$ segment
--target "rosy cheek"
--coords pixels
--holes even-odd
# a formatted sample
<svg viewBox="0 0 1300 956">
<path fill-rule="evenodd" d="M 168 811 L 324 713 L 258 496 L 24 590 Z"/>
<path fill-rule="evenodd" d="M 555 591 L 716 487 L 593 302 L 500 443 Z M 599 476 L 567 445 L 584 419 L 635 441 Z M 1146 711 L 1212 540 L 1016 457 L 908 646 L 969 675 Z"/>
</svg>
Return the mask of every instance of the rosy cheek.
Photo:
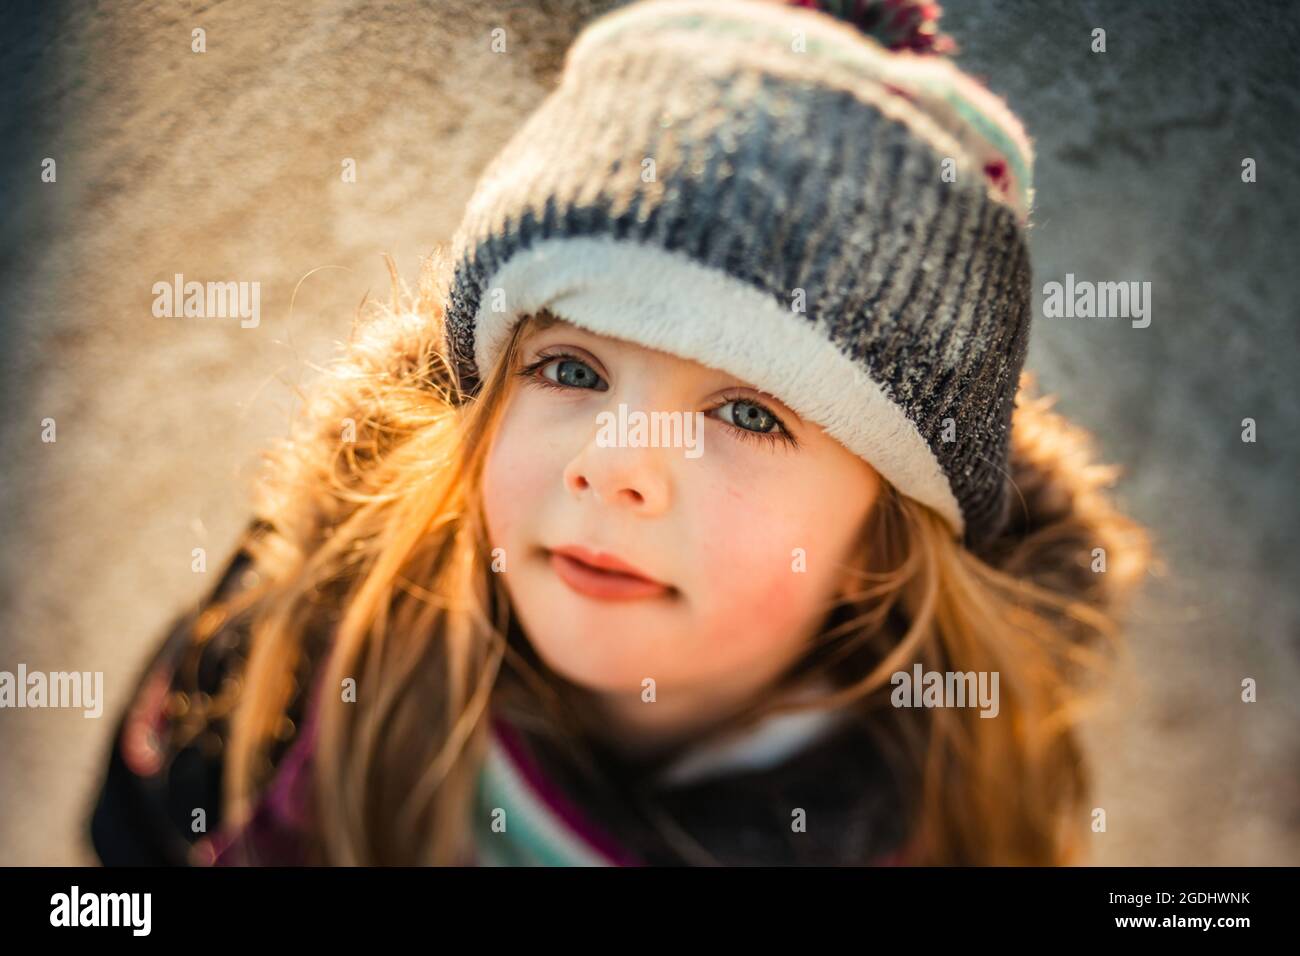
<svg viewBox="0 0 1300 956">
<path fill-rule="evenodd" d="M 751 563 L 761 566 L 789 568 L 794 547 L 807 547 L 806 525 L 792 505 L 789 492 L 777 482 L 737 480 L 729 478 L 706 483 L 701 489 L 700 505 L 694 509 L 699 517 L 695 528 L 700 546 L 701 567 L 723 570 Z"/>
<path fill-rule="evenodd" d="M 777 558 L 775 562 L 762 568 L 754 568 L 751 573 L 751 579 L 762 584 L 752 592 L 752 598 L 749 604 L 749 613 L 758 621 L 768 622 L 767 627 L 783 632 L 791 631 L 811 609 L 814 583 L 808 574 L 795 572 L 790 559 Z"/>
<path fill-rule="evenodd" d="M 791 574 L 788 562 L 754 561 L 736 561 L 729 574 L 717 583 L 712 593 L 702 598 L 700 624 L 702 659 L 708 659 L 710 668 L 748 668 L 757 663 L 786 657 L 800 640 L 813 607 L 805 575 Z"/>
<path fill-rule="evenodd" d="M 530 457 L 527 442 L 515 428 L 503 427 L 497 438 L 485 464 L 483 489 L 485 510 L 491 544 L 495 547 L 506 547 L 512 540 L 521 517 L 527 514 L 541 492 L 538 486 L 538 469 L 526 467 Z"/>
<path fill-rule="evenodd" d="M 731 604 L 731 612 L 749 616 L 757 616 L 771 612 L 779 613 L 803 592 L 803 575 L 795 573 L 793 549 L 800 545 L 798 533 L 780 509 L 762 507 L 742 493 L 724 491 L 714 507 L 704 510 L 696 531 L 700 549 L 698 566 L 705 579 L 699 583 L 714 592 L 702 595 L 705 601 Z"/>
<path fill-rule="evenodd" d="M 817 610 L 817 598 L 824 575 L 819 563 L 826 558 L 824 516 L 814 514 L 818 509 L 798 497 L 806 492 L 789 480 L 773 481 L 752 469 L 744 479 L 736 479 L 733 471 L 701 485 L 700 491 L 706 506 L 695 507 L 700 576 L 695 585 L 703 611 L 720 632 L 744 638 L 744 654 L 773 649 L 795 639 Z"/>
</svg>

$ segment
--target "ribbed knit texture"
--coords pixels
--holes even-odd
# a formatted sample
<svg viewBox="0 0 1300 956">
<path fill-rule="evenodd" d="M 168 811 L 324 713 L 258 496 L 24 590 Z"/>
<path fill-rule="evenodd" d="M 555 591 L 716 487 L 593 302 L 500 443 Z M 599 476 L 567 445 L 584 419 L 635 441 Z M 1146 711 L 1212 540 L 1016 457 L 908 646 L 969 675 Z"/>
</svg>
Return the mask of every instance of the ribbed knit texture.
<svg viewBox="0 0 1300 956">
<path fill-rule="evenodd" d="M 947 480 L 961 515 L 945 515 L 974 547 L 1003 526 L 1009 504 L 1007 466 L 1010 422 L 1029 335 L 1030 268 L 1023 230 L 1030 200 L 1028 147 L 1018 126 L 991 96 L 951 68 L 900 66 L 904 77 L 872 78 L 873 63 L 896 57 L 823 14 L 737 1 L 713 3 L 646 2 L 621 13 L 665 11 L 660 22 L 603 18 L 578 38 L 559 86 L 486 170 L 455 239 L 456 274 L 448 312 L 449 336 L 463 394 L 474 395 L 481 383 L 476 337 L 496 275 L 512 258 L 546 240 L 593 238 L 652 246 L 705 266 L 764 294 L 795 323 L 808 323 L 869 376 L 911 423 Z M 793 53 L 788 28 L 807 29 L 807 52 Z M 956 162 L 957 182 L 942 181 L 943 159 Z M 790 310 L 797 290 L 803 290 L 806 312 Z M 726 369 L 726 355 L 697 357 Z M 642 176 L 646 159 L 654 161 L 653 181 Z M 768 343 L 779 359 L 783 341 Z"/>
</svg>

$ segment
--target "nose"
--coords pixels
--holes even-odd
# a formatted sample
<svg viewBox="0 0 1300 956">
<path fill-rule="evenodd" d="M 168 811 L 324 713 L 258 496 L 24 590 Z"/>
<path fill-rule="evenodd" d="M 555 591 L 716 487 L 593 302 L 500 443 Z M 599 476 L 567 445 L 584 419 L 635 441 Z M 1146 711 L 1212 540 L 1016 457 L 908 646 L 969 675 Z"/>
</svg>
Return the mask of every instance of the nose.
<svg viewBox="0 0 1300 956">
<path fill-rule="evenodd" d="M 661 514 L 668 508 L 671 496 L 667 462 L 662 457 L 673 449 L 650 447 L 606 447 L 598 445 L 594 439 L 564 468 L 564 483 L 576 499 L 594 493 L 600 500 L 613 507 L 627 509 L 639 517 L 650 517 Z"/>
</svg>

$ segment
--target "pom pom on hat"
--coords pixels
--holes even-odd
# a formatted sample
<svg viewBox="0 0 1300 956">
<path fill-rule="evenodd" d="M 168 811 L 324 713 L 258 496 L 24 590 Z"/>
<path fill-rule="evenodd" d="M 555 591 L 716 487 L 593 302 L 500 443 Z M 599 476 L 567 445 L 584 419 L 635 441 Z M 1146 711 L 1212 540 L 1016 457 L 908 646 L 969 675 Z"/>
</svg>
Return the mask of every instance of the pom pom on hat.
<svg viewBox="0 0 1300 956">
<path fill-rule="evenodd" d="M 939 4 L 922 0 L 783 0 L 787 5 L 817 10 L 849 23 L 890 50 L 947 55 L 956 52 L 956 45 L 950 37 L 939 32 L 937 23 L 942 11 Z"/>
</svg>

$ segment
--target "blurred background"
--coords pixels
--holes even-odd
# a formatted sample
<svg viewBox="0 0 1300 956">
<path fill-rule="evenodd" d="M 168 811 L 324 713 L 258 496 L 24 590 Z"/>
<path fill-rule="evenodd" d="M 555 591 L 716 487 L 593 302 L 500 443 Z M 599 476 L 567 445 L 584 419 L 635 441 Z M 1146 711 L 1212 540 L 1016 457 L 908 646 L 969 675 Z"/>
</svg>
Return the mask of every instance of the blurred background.
<svg viewBox="0 0 1300 956">
<path fill-rule="evenodd" d="M 79 710 L 0 710 L 0 864 L 94 863 L 84 832 L 115 721 L 144 662 L 173 616 L 207 590 L 249 516 L 247 493 L 262 445 L 286 431 L 296 388 L 342 339 L 364 294 L 387 296 L 386 251 L 413 283 L 420 255 L 451 237 L 478 172 L 555 82 L 566 46 L 584 22 L 620 2 L 324 0 L 308 3 L 122 1 L 104 4 L 10 2 L 0 19 L 0 395 L 4 461 L 0 476 L 0 669 L 103 671 L 104 717 L 85 720 Z M 1152 529 L 1168 564 L 1129 615 L 1133 668 L 1089 733 L 1107 832 L 1094 835 L 1092 862 L 1103 864 L 1300 864 L 1300 557 L 1296 556 L 1300 321 L 1296 223 L 1300 221 L 1300 92 L 1295 70 L 1300 14 L 1287 3 L 950 0 L 941 24 L 959 43 L 958 61 L 1009 100 L 1037 142 L 1037 204 L 1032 240 L 1039 300 L 1028 363 L 1061 411 L 1093 430 L 1104 460 L 1124 466 L 1117 498 Z M 1070 273 L 1092 281 L 1151 281 L 1152 321 L 1044 318 L 1041 287 Z M 189 280 L 260 281 L 262 320 L 154 318 L 152 285 L 179 272 Z M 192 548 L 207 549 L 208 575 L 191 572 Z M 1241 681 L 1258 681 L 1258 703 L 1241 702 Z M 40 440 L 44 418 L 56 419 L 57 443 Z M 1255 159 L 1257 182 L 1242 183 L 1242 159 Z M 491 52 L 493 29 L 505 29 L 507 53 Z M 1240 440 L 1245 417 L 1257 421 L 1257 442 Z M 41 182 L 43 159 L 56 160 L 57 181 Z M 205 30 L 206 53 L 192 53 L 193 30 Z M 1091 51 L 1096 28 L 1106 30 L 1106 53 Z M 356 160 L 355 184 L 340 175 L 347 158 Z"/>
</svg>

